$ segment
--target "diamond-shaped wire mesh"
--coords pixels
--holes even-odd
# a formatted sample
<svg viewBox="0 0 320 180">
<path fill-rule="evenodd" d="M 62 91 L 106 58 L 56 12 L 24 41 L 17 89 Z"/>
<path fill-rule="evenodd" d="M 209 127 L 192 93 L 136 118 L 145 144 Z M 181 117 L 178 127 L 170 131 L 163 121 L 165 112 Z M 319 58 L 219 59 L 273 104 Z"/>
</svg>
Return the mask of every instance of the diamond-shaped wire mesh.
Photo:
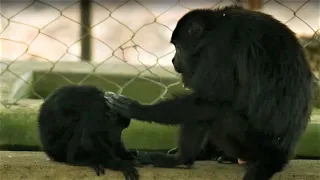
<svg viewBox="0 0 320 180">
<path fill-rule="evenodd" d="M 1 106 L 8 107 L 13 104 L 19 104 L 19 99 L 10 102 L 9 95 L 16 91 L 15 87 L 17 82 L 29 84 L 34 83 L 26 80 L 31 76 L 28 72 L 40 70 L 45 71 L 40 79 L 45 78 L 50 71 L 59 76 L 64 80 L 70 83 L 80 84 L 92 77 L 100 78 L 101 82 L 111 84 L 120 94 L 127 88 L 135 88 L 131 84 L 138 80 L 152 83 L 160 89 L 158 98 L 153 99 L 152 103 L 166 95 L 170 87 L 178 85 L 179 81 L 171 65 L 171 61 L 175 49 L 169 42 L 172 31 L 180 17 L 193 8 L 215 8 L 239 2 L 230 0 L 210 0 L 194 1 L 186 0 L 160 1 L 137 0 L 121 1 L 93 0 L 91 4 L 92 10 L 90 27 L 86 26 L 81 20 L 80 0 L 59 1 L 47 0 L 28 0 L 24 1 L 3 1 L 0 10 L 1 15 L 0 38 L 1 48 L 0 61 L 0 100 Z M 300 38 L 302 43 L 306 50 L 311 64 L 316 75 L 320 69 L 320 6 L 318 0 L 303 0 L 299 1 L 281 0 L 263 0 L 261 11 L 272 15 L 289 26 Z M 119 84 L 108 78 L 102 77 L 101 73 L 105 72 L 112 73 L 116 72 L 134 77 L 123 83 Z M 81 57 L 81 44 L 85 38 L 90 40 L 92 45 L 90 61 Z M 64 75 L 61 71 L 73 73 L 78 72 L 87 72 L 82 80 L 75 82 Z M 176 81 L 163 83 L 162 76 L 176 77 Z M 38 98 L 43 98 L 38 92 L 32 89 L 34 95 Z M 80 34 L 82 27 L 86 30 L 87 34 Z M 247 1 L 241 2 L 246 7 Z"/>
</svg>

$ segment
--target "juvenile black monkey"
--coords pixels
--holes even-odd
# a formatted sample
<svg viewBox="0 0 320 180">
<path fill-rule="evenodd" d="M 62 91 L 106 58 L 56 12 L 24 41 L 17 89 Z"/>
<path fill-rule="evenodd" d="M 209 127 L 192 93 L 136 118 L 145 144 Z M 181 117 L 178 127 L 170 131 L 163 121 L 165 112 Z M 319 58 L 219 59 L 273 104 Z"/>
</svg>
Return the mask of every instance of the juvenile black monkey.
<svg viewBox="0 0 320 180">
<path fill-rule="evenodd" d="M 127 151 L 121 139 L 122 130 L 128 127 L 131 120 L 111 111 L 105 101 L 105 94 L 96 87 L 87 85 L 80 86 L 76 85 L 67 85 L 56 90 L 44 101 L 39 110 L 38 122 L 39 124 L 39 132 L 42 148 L 43 150 L 52 160 L 78 166 L 88 166 L 94 169 L 98 176 L 105 173 L 103 168 L 107 168 L 123 172 L 126 180 L 139 180 L 139 174 L 135 166 L 140 166 L 136 159 L 137 151 Z"/>
<path fill-rule="evenodd" d="M 171 43 L 176 47 L 176 52 L 172 61 L 176 71 L 181 74 L 184 85 L 194 92 L 182 96 L 161 101 L 151 105 L 144 105 L 127 97 L 111 93 L 107 101 L 111 108 L 126 117 L 148 122 L 155 122 L 163 124 L 181 124 L 179 146 L 179 152 L 174 155 L 163 153 L 150 153 L 141 163 L 149 163 L 161 167 L 174 167 L 181 164 L 190 166 L 203 145 L 209 137 L 226 155 L 246 161 L 247 169 L 243 180 L 269 180 L 275 173 L 280 172 L 291 159 L 298 141 L 309 121 L 313 105 L 315 78 L 307 61 L 302 47 L 294 34 L 288 27 L 271 16 L 263 13 L 244 9 L 238 6 L 228 6 L 220 9 L 196 9 L 187 13 L 179 20 L 171 38 Z"/>
</svg>

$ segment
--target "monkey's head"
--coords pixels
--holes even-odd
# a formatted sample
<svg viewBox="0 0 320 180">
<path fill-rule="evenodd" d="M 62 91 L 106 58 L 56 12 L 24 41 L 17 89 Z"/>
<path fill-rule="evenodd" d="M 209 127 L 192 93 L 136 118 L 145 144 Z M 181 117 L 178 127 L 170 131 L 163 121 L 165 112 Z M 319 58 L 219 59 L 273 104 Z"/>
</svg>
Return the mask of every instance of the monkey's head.
<svg viewBox="0 0 320 180">
<path fill-rule="evenodd" d="M 202 45 L 202 40 L 205 34 L 205 25 L 203 20 L 201 16 L 197 15 L 197 11 L 193 10 L 195 11 L 190 12 L 185 15 L 178 21 L 177 25 L 172 34 L 171 42 L 175 47 L 176 52 L 172 60 L 173 65 L 176 71 L 182 75 L 182 80 L 186 88 L 190 86 L 189 82 L 194 74 L 198 64 L 197 57 Z"/>
<path fill-rule="evenodd" d="M 210 71 L 210 66 L 208 66 L 212 60 L 212 59 L 207 58 L 210 50 L 213 44 L 212 33 L 216 34 L 220 32 L 215 32 L 218 27 L 226 21 L 225 14 L 229 11 L 243 8 L 241 6 L 228 6 L 221 9 L 211 10 L 213 9 L 196 9 L 191 11 L 187 13 L 178 21 L 177 25 L 172 34 L 170 42 L 174 45 L 176 51 L 174 56 L 172 60 L 173 65 L 176 71 L 181 74 L 184 86 L 193 90 L 197 89 L 194 81 L 202 81 L 198 77 L 194 78 L 200 74 L 207 74 L 210 76 L 209 72 L 198 72 L 201 71 Z"/>
</svg>

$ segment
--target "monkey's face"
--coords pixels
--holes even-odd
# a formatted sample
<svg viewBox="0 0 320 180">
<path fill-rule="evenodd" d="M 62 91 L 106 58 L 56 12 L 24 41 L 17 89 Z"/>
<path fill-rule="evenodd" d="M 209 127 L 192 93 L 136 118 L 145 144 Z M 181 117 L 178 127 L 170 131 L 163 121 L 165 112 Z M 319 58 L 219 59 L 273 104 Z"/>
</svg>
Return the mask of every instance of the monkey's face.
<svg viewBox="0 0 320 180">
<path fill-rule="evenodd" d="M 185 86 L 188 87 L 193 75 L 196 70 L 197 64 L 199 63 L 197 58 L 200 51 L 203 37 L 204 28 L 201 19 L 188 15 L 183 17 L 179 20 L 177 25 L 173 32 L 171 39 L 171 43 L 175 46 L 175 50 L 176 50 L 174 58 L 172 59 L 172 63 L 176 71 L 182 75 L 182 80 Z"/>
</svg>

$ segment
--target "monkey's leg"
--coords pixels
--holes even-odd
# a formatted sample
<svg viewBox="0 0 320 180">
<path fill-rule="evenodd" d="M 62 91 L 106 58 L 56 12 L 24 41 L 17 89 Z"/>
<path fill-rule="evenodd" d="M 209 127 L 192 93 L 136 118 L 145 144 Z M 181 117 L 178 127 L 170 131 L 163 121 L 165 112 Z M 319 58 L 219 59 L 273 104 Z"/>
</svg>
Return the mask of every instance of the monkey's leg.
<svg viewBox="0 0 320 180">
<path fill-rule="evenodd" d="M 120 171 L 124 174 L 126 180 L 138 180 L 139 178 L 139 174 L 137 170 L 134 166 L 138 166 L 141 164 L 133 160 L 130 159 L 124 160 L 116 154 L 119 152 L 114 151 L 117 149 L 123 152 L 127 152 L 122 142 L 121 141 L 113 146 L 116 146 L 112 148 L 100 138 L 99 142 L 101 146 L 105 151 L 105 153 L 100 155 L 102 156 L 100 157 L 106 157 L 103 163 L 105 167 L 113 170 Z"/>
<path fill-rule="evenodd" d="M 209 138 L 209 142 L 216 147 L 217 153 L 215 159 L 218 163 L 227 164 L 232 164 L 237 163 L 237 158 L 244 155 L 249 153 L 247 145 L 251 146 L 252 142 L 249 140 L 247 140 L 246 133 L 249 127 L 248 120 L 247 122 L 247 117 L 235 111 L 231 110 L 232 111 L 223 111 L 217 119 L 217 120 L 213 121 L 211 125 L 211 129 Z"/>
<path fill-rule="evenodd" d="M 278 172 L 282 171 L 289 161 L 289 159 L 293 153 L 292 151 L 285 150 L 281 148 L 267 146 L 255 145 L 259 143 L 255 143 L 253 139 L 252 141 L 255 146 L 252 148 L 256 149 L 253 151 L 256 155 L 255 157 L 256 161 L 247 161 L 246 164 L 247 170 L 243 178 L 243 180 L 269 180 Z"/>
<path fill-rule="evenodd" d="M 81 124 L 76 124 L 75 126 L 74 133 L 68 144 L 67 154 L 66 163 L 69 164 L 77 166 L 87 166 L 93 168 L 97 175 L 104 174 L 104 167 L 100 164 L 98 159 L 93 159 L 92 152 L 96 152 L 93 149 L 97 147 L 93 145 L 95 143 L 94 142 L 84 135 L 82 132 Z M 87 157 L 76 157 L 76 155 L 79 151 L 82 148 L 87 152 L 85 156 Z M 89 156 L 87 156 L 87 153 L 89 153 Z"/>
<path fill-rule="evenodd" d="M 142 167 L 142 163 L 141 165 L 140 162 L 137 161 L 137 156 L 139 155 L 139 151 L 135 150 L 127 150 L 122 141 L 117 142 L 114 146 L 114 151 L 119 158 L 120 156 L 120 159 L 125 160 L 131 161 L 133 162 L 135 167 Z"/>
<path fill-rule="evenodd" d="M 82 113 L 81 122 L 82 131 L 81 134 L 81 146 L 89 155 L 88 161 L 89 165 L 95 169 L 98 176 L 100 173 L 104 173 L 104 168 L 106 168 L 118 171 L 122 171 L 124 175 L 127 180 L 137 180 L 139 176 L 138 172 L 134 167 L 132 161 L 128 161 L 122 160 L 116 155 L 113 148 L 104 140 L 102 136 L 103 136 L 105 131 L 104 126 L 101 126 L 101 123 L 105 121 L 105 106 L 104 101 L 95 101 L 91 103 L 91 108 L 88 108 L 86 112 Z"/>
<path fill-rule="evenodd" d="M 114 158 L 112 155 L 112 151 L 108 149 L 100 147 L 103 145 L 101 145 L 99 136 L 95 135 L 91 135 L 90 137 L 85 133 L 83 133 L 81 139 L 81 145 L 85 151 L 89 153 L 89 157 L 88 160 L 89 166 L 93 168 L 96 172 L 99 177 L 100 173 L 104 174 L 104 168 L 105 168 L 103 164 L 107 159 L 107 158 L 110 159 Z"/>
<path fill-rule="evenodd" d="M 138 180 L 139 178 L 139 174 L 137 170 L 134 166 L 139 166 L 139 163 L 135 161 L 130 159 L 126 160 L 121 159 L 116 153 L 118 152 L 114 151 L 118 148 L 118 150 L 125 152 L 126 152 L 126 150 L 122 142 L 118 143 L 120 144 L 115 144 L 116 148 L 111 148 L 109 145 L 102 141 L 102 139 L 99 139 L 99 142 L 101 146 L 105 151 L 105 154 L 101 154 L 101 157 L 106 157 L 103 163 L 102 163 L 105 167 L 113 170 L 120 171 L 124 174 L 126 180 Z"/>
<path fill-rule="evenodd" d="M 180 133 L 179 148 L 177 154 L 172 154 L 160 153 L 156 152 L 148 153 L 144 156 L 139 157 L 139 162 L 143 164 L 151 164 L 156 167 L 161 167 L 170 168 L 178 166 L 183 164 L 188 166 L 188 167 L 192 166 L 198 153 L 200 152 L 203 145 L 205 143 L 209 125 L 208 127 L 207 123 L 190 123 L 181 125 L 180 129 Z"/>
<path fill-rule="evenodd" d="M 192 166 L 197 157 L 207 142 L 207 138 L 210 128 L 210 123 L 206 122 L 198 122 L 196 123 L 189 123 L 181 125 L 180 130 L 180 134 L 179 147 L 178 151 L 176 155 L 181 161 L 183 164 L 188 166 L 188 167 Z"/>
<path fill-rule="evenodd" d="M 105 109 L 105 103 L 103 99 L 100 98 L 91 102 L 90 107 L 86 109 L 86 111 L 81 113 L 80 126 L 82 131 L 81 132 L 80 145 L 86 152 L 89 156 L 87 160 L 89 165 L 96 170 L 97 176 L 101 173 L 104 174 L 104 170 L 105 166 L 104 163 L 109 160 L 117 159 L 117 156 L 113 153 L 113 149 L 101 139 L 103 134 L 104 130 L 102 125 L 106 118 Z"/>
<path fill-rule="evenodd" d="M 138 171 L 134 168 L 134 162 L 130 160 L 122 160 L 118 157 L 110 146 L 106 143 L 98 136 L 94 136 L 88 139 L 87 135 L 83 136 L 83 147 L 85 147 L 86 151 L 90 153 L 89 163 L 94 167 L 98 167 L 101 172 L 104 173 L 104 168 L 113 169 L 111 170 L 119 171 L 123 172 L 124 175 L 126 180 L 137 180 L 139 177 Z M 99 171 L 96 173 L 99 175 L 98 173 Z"/>
<path fill-rule="evenodd" d="M 283 153 L 279 152 L 274 152 L 275 154 L 270 155 L 265 158 L 262 160 L 248 164 L 247 172 L 245 174 L 243 180 L 270 180 L 274 174 L 280 171 L 284 168 L 288 161 L 287 155 Z"/>
<path fill-rule="evenodd" d="M 87 166 L 90 164 L 85 160 L 81 160 L 77 159 L 76 155 L 79 150 L 81 147 L 81 138 L 82 128 L 81 130 L 80 125 L 79 123 L 75 125 L 74 129 L 74 133 L 72 137 L 69 141 L 67 151 L 66 163 L 69 164 L 79 166 Z"/>
<path fill-rule="evenodd" d="M 262 137 L 258 137 L 262 134 L 257 132 L 249 124 L 246 117 L 240 115 L 233 111 L 228 112 L 223 112 L 222 117 L 225 117 L 220 121 L 213 121 L 212 126 L 211 133 L 210 137 L 214 139 L 213 140 L 227 155 L 231 155 L 231 157 L 237 157 L 242 159 L 247 162 L 247 166 L 248 168 L 243 180 L 268 180 L 277 172 L 281 170 L 288 161 L 289 153 L 281 149 L 272 146 L 268 146 L 268 140 L 263 133 Z"/>
</svg>

